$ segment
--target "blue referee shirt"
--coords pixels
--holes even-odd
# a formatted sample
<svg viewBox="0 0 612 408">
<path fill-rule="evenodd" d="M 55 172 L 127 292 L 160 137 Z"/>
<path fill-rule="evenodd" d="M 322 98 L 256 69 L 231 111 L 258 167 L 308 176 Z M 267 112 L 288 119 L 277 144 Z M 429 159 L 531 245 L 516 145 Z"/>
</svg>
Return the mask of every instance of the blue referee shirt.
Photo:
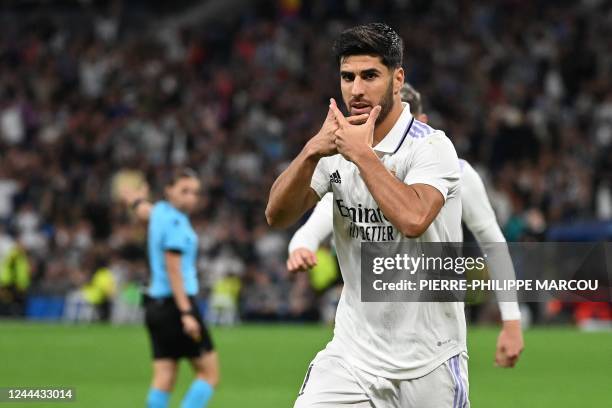
<svg viewBox="0 0 612 408">
<path fill-rule="evenodd" d="M 148 255 L 151 273 L 150 285 L 148 291 L 149 296 L 158 298 L 172 296 L 172 291 L 165 263 L 165 252 L 171 250 L 181 252 L 181 271 L 185 290 L 187 295 L 196 295 L 199 289 L 196 266 L 198 238 L 192 227 L 187 215 L 175 208 L 168 201 L 159 201 L 153 207 L 150 216 L 148 228 Z"/>
</svg>

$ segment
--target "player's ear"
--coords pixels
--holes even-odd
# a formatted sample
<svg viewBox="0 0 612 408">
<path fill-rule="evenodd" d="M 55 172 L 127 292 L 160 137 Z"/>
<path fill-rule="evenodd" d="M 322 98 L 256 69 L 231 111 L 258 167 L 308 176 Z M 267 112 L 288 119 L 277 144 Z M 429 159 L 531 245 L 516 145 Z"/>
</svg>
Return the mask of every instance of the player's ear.
<svg viewBox="0 0 612 408">
<path fill-rule="evenodd" d="M 394 68 L 393 79 L 394 94 L 399 94 L 403 85 L 404 85 L 404 80 L 405 76 L 404 71 L 402 67 Z"/>
</svg>

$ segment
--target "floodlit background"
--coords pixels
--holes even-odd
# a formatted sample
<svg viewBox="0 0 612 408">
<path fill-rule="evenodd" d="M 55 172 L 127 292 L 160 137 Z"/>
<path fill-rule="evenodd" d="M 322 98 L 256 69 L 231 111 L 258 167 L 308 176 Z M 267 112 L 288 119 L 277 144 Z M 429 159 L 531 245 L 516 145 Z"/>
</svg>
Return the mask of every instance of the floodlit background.
<svg viewBox="0 0 612 408">
<path fill-rule="evenodd" d="M 113 199 L 113 178 L 127 171 L 141 172 L 152 187 L 154 199 L 161 198 L 163 180 L 173 167 L 192 166 L 201 177 L 204 192 L 201 206 L 192 219 L 200 238 L 201 309 L 206 312 L 221 356 L 222 382 L 211 407 L 291 407 L 310 359 L 332 337 L 330 327 L 341 284 L 332 248 L 321 248 L 319 269 L 290 277 L 286 270 L 287 244 L 293 231 L 270 231 L 263 217 L 268 191 L 277 174 L 321 126 L 329 97 L 339 97 L 337 67 L 329 48 L 340 30 L 362 22 L 383 21 L 395 28 L 405 41 L 404 67 L 407 80 L 421 92 L 432 127 L 443 129 L 454 143 L 459 156 L 469 161 L 482 176 L 507 241 L 600 241 L 612 238 L 612 3 L 604 1 L 366 1 L 362 0 L 174 1 L 17 0 L 0 2 L 0 317 L 0 386 L 74 386 L 79 407 L 142 407 L 149 381 L 149 345 L 141 322 L 140 289 L 147 280 L 144 226 L 138 226 L 125 208 Z M 605 406 L 611 402 L 612 345 L 610 304 L 524 304 L 526 350 L 514 371 L 492 368 L 499 315 L 494 303 L 485 301 L 468 307 L 472 406 L 523 407 Z M 189 373 L 184 370 L 178 392 L 186 387 Z"/>
</svg>

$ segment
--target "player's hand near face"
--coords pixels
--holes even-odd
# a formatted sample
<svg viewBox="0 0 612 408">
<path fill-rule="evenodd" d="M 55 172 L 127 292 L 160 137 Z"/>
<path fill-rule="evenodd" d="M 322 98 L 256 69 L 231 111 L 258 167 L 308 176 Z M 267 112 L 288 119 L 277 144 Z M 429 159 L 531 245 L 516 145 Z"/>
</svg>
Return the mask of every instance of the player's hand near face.
<svg viewBox="0 0 612 408">
<path fill-rule="evenodd" d="M 524 345 L 520 320 L 511 320 L 503 322 L 503 327 L 498 337 L 495 359 L 496 366 L 510 368 L 515 366 L 524 347 Z"/>
<path fill-rule="evenodd" d="M 193 341 L 199 341 L 201 336 L 200 326 L 197 320 L 194 316 L 190 315 L 182 315 L 181 319 L 183 327 L 184 332 L 189 336 L 195 340 Z"/>
<path fill-rule="evenodd" d="M 322 126 L 318 133 L 307 143 L 307 148 L 311 148 L 319 157 L 324 157 L 334 155 L 337 153 L 336 147 L 334 143 L 334 133 L 338 127 L 333 113 L 330 109 Z"/>
<path fill-rule="evenodd" d="M 346 118 L 338 108 L 333 97 L 330 101 L 330 109 L 333 113 L 338 125 L 338 127 L 334 134 L 335 136 L 334 143 L 338 152 L 342 154 L 348 161 L 355 162 L 362 153 L 370 151 L 373 143 L 374 127 L 381 110 L 381 106 L 377 106 L 372 109 L 365 123 L 361 124 L 355 124 L 359 123 L 353 119 Z"/>
<path fill-rule="evenodd" d="M 334 155 L 338 153 L 337 147 L 334 141 L 336 137 L 335 132 L 339 129 L 339 125 L 333 113 L 330 109 L 320 130 L 313 138 L 308 141 L 300 153 L 281 174 L 272 185 L 266 209 L 266 219 L 269 225 L 276 228 L 289 226 L 293 223 L 307 210 L 315 205 L 319 198 L 317 194 L 310 186 L 313 175 L 319 160 L 323 157 Z M 347 123 L 359 123 L 364 121 L 368 118 L 369 114 L 355 115 L 349 120 L 342 118 Z"/>
<path fill-rule="evenodd" d="M 322 157 L 334 155 L 338 153 L 336 144 L 334 142 L 336 138 L 335 134 L 338 130 L 339 126 L 333 111 L 332 111 L 331 107 L 328 111 L 326 118 L 320 130 L 308 143 L 309 147 L 316 151 L 319 156 Z M 349 118 L 352 123 L 364 123 L 368 118 L 368 114 L 363 114 Z"/>
<path fill-rule="evenodd" d="M 315 253 L 306 248 L 298 248 L 291 252 L 289 257 L 287 261 L 287 267 L 288 271 L 292 273 L 300 271 L 304 271 L 309 269 L 313 267 L 317 264 L 317 259 Z"/>
</svg>

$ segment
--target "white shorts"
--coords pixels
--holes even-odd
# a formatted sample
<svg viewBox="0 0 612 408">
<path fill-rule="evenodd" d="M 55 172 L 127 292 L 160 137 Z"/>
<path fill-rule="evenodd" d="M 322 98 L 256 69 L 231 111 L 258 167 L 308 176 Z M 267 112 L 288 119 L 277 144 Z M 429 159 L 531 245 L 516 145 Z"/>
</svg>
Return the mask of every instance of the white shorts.
<svg viewBox="0 0 612 408">
<path fill-rule="evenodd" d="M 373 375 L 351 366 L 340 357 L 323 351 L 315 357 L 309 367 L 293 408 L 317 408 L 347 406 L 362 408 L 469 408 L 467 370 L 467 353 L 462 353 L 453 357 L 425 376 L 409 380 L 401 380 L 389 379 Z"/>
</svg>

